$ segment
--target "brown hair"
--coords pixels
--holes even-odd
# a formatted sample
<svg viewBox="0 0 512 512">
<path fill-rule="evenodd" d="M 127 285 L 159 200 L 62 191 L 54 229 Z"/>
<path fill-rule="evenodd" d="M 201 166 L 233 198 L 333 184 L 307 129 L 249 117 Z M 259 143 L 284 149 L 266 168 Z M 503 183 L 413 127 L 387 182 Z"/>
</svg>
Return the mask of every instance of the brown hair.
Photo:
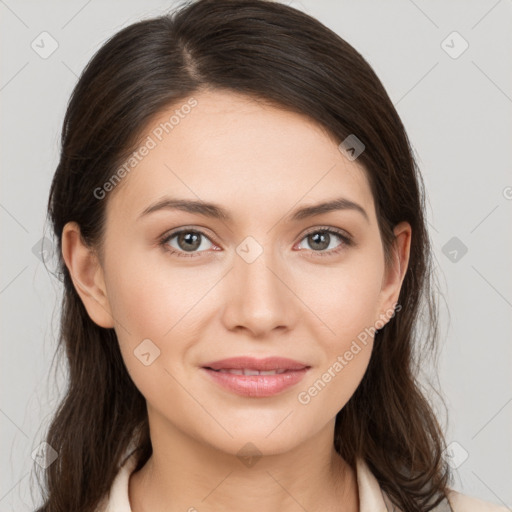
<svg viewBox="0 0 512 512">
<path fill-rule="evenodd" d="M 362 56 L 342 38 L 315 19 L 292 7 L 266 0 L 203 0 L 187 2 L 171 13 L 132 24 L 118 32 L 104 44 L 86 66 L 70 98 L 63 125 L 60 158 L 51 186 L 47 211 L 58 241 L 59 269 L 64 286 L 59 344 L 69 363 L 68 388 L 49 427 L 46 440 L 59 457 L 44 471 L 44 503 L 39 512 L 93 511 L 110 487 L 134 433 L 139 470 L 152 454 L 145 399 L 133 383 L 125 367 L 114 330 L 100 327 L 91 320 L 73 285 L 60 252 L 63 226 L 72 220 L 79 224 L 84 242 L 94 248 L 101 249 L 107 199 L 99 200 L 93 191 L 105 184 L 136 146 L 142 130 L 158 112 L 204 88 L 221 89 L 247 94 L 314 119 L 339 142 L 354 133 L 367 147 L 357 160 L 365 168 L 374 198 L 381 237 L 388 261 L 395 225 L 406 220 L 413 227 L 409 265 L 399 297 L 402 310 L 377 332 L 369 366 L 357 390 L 336 418 L 334 445 L 343 458 L 354 467 L 356 457 L 362 457 L 393 502 L 407 512 L 429 511 L 443 499 L 452 476 L 442 454 L 445 448 L 442 430 L 417 378 L 429 357 L 437 352 L 437 307 L 434 293 L 430 243 L 426 227 L 423 184 L 402 122 L 378 77 Z M 417 328 L 423 319 L 428 331 L 420 334 Z"/>
</svg>

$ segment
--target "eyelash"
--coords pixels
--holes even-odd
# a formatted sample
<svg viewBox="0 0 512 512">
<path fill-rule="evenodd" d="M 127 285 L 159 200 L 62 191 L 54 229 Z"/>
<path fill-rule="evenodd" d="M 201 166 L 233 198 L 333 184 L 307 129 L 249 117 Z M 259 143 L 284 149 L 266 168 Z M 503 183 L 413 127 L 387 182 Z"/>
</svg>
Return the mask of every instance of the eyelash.
<svg viewBox="0 0 512 512">
<path fill-rule="evenodd" d="M 336 249 L 332 249 L 328 251 L 315 251 L 311 250 L 315 255 L 320 257 L 333 256 L 337 254 L 346 248 L 354 245 L 354 241 L 340 230 L 328 227 L 319 227 L 304 234 L 303 238 L 299 241 L 301 241 L 308 236 L 317 233 L 327 233 L 336 235 L 341 239 L 343 243 L 339 245 Z M 170 240 L 181 233 L 194 233 L 203 236 L 211 241 L 205 233 L 196 229 L 180 229 L 180 230 L 164 235 L 159 241 L 159 245 L 163 247 L 169 254 L 178 256 L 179 257 L 196 257 L 201 254 L 202 251 L 188 254 L 171 248 L 167 245 Z"/>
</svg>

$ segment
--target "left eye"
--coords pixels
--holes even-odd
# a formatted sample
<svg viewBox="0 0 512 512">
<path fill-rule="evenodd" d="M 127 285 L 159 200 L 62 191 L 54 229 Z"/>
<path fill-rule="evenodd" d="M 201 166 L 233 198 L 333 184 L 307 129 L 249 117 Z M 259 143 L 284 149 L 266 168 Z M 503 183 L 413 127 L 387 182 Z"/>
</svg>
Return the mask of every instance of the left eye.
<svg viewBox="0 0 512 512">
<path fill-rule="evenodd" d="M 318 253 L 319 256 L 335 253 L 343 249 L 344 246 L 351 246 L 351 241 L 349 237 L 344 235 L 337 231 L 330 229 L 321 229 L 309 233 L 301 240 L 307 240 L 309 245 L 313 250 L 313 252 Z M 333 240 L 333 235 L 343 242 L 334 248 L 327 250 Z"/>
</svg>

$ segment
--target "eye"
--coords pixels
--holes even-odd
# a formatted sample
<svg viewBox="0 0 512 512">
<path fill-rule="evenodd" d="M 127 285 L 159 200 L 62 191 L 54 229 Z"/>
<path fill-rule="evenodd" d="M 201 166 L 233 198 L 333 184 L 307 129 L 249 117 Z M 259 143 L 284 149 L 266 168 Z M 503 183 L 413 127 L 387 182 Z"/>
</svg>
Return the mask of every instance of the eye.
<svg viewBox="0 0 512 512">
<path fill-rule="evenodd" d="M 337 229 L 325 227 L 327 228 L 318 228 L 306 234 L 302 240 L 306 240 L 308 244 L 312 249 L 316 256 L 325 256 L 337 254 L 345 248 L 353 245 L 352 239 L 345 233 Z M 342 243 L 335 247 L 327 251 L 325 249 L 329 248 L 329 247 L 335 238 L 341 239 Z"/>
<path fill-rule="evenodd" d="M 214 250 L 219 250 L 202 231 L 194 229 L 182 229 L 163 236 L 159 243 L 166 251 L 179 257 L 194 257 L 199 256 L 209 248 L 205 247 L 203 242 L 206 240 L 213 245 Z M 309 232 L 304 236 L 302 240 L 306 240 L 315 256 L 325 256 L 334 255 L 340 252 L 347 247 L 354 245 L 353 239 L 342 231 L 334 228 L 321 227 Z M 326 251 L 329 247 L 335 238 L 337 238 L 343 242 L 337 246 Z M 175 240 L 176 245 L 170 243 Z M 302 250 L 305 248 L 298 247 Z"/>
<path fill-rule="evenodd" d="M 209 249 L 204 247 L 203 240 L 205 239 L 212 243 L 207 236 L 202 232 L 198 230 L 188 229 L 183 229 L 167 235 L 166 235 L 161 239 L 160 243 L 167 251 L 180 257 L 195 257 L 196 252 L 202 252 L 197 249 Z M 176 238 L 177 247 L 172 245 L 171 241 Z"/>
</svg>

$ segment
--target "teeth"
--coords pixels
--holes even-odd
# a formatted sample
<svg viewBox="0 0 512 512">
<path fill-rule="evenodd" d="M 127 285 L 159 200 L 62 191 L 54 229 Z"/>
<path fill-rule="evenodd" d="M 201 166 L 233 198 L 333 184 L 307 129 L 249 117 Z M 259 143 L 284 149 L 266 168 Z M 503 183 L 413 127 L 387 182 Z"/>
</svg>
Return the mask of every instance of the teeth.
<svg viewBox="0 0 512 512">
<path fill-rule="evenodd" d="M 215 370 L 224 373 L 229 373 L 239 375 L 245 375 L 249 376 L 254 375 L 272 375 L 281 374 L 287 371 L 286 369 L 282 369 L 265 371 L 261 371 L 250 369 L 223 369 L 219 370 Z"/>
</svg>

